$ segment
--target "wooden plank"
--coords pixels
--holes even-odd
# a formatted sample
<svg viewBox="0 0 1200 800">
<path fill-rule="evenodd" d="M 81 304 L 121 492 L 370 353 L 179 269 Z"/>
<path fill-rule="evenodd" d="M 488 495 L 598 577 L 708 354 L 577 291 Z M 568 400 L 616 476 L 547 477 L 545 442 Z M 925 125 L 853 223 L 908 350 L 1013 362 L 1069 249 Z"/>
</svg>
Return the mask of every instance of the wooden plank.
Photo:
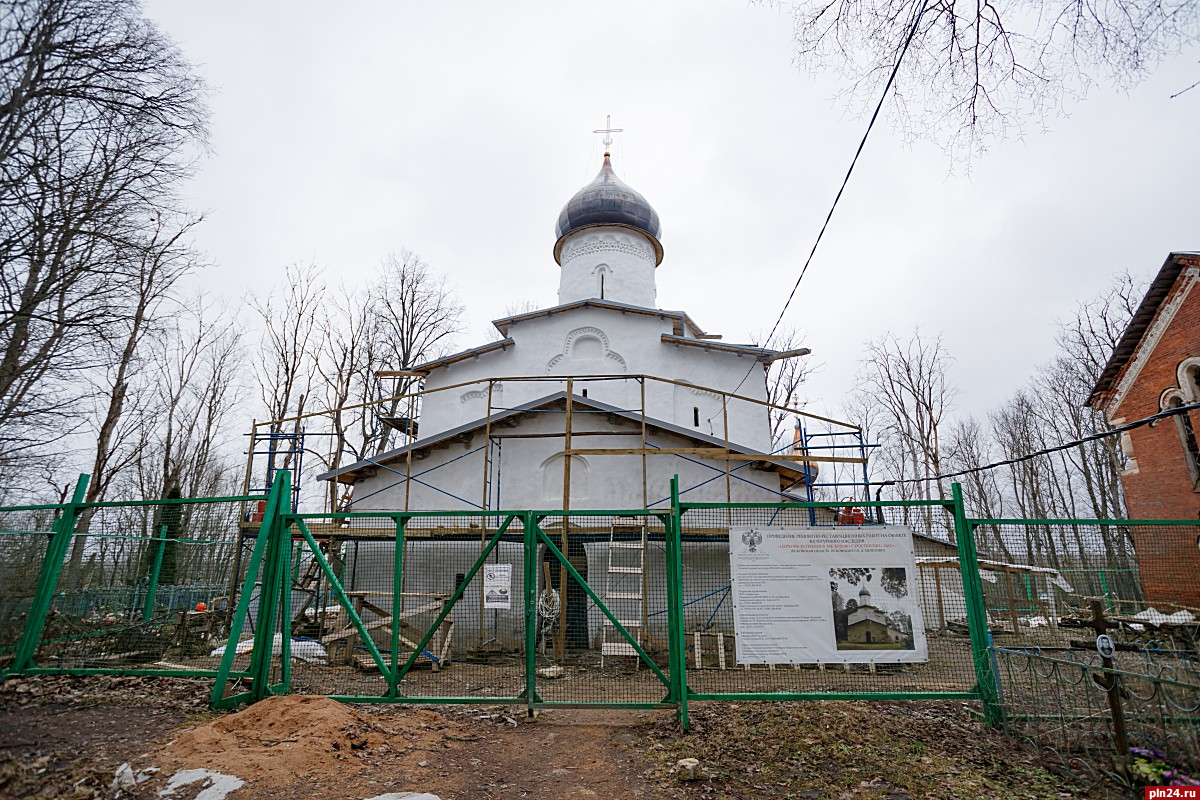
<svg viewBox="0 0 1200 800">
<path fill-rule="evenodd" d="M 446 631 L 440 654 L 439 660 L 442 665 L 448 664 L 450 660 L 452 640 L 454 629 L 454 625 L 452 621 Z"/>
<path fill-rule="evenodd" d="M 1014 635 L 1019 632 L 1019 626 L 1014 592 L 1012 582 L 1012 575 L 1011 571 L 1005 571 L 1006 576 L 1007 592 L 1009 603 L 1009 615 L 1012 623 Z"/>
<path fill-rule="evenodd" d="M 559 566 L 559 594 L 560 604 L 559 621 L 554 646 L 555 660 L 561 663 L 565 656 L 565 645 L 568 614 L 568 574 L 565 561 L 570 560 L 569 527 L 569 519 L 564 516 L 561 529 L 561 553 L 565 560 Z M 571 485 L 572 448 L 573 398 L 573 378 L 568 377 L 566 383 L 564 431 L 563 495 L 562 508 L 564 512 L 570 511 Z"/>
<path fill-rule="evenodd" d="M 418 608 L 405 611 L 401 615 L 401 624 L 419 631 L 420 629 L 413 626 L 408 626 L 402 621 L 407 618 L 440 608 L 444 605 L 444 601 L 435 601 Z M 318 641 L 323 644 L 341 639 L 347 638 L 357 633 L 357 629 L 351 625 L 339 631 L 327 635 Z M 363 630 L 368 631 L 388 625 L 390 633 L 391 616 L 387 615 L 381 619 L 368 623 L 364 623 Z"/>
<path fill-rule="evenodd" d="M 551 438 L 563 438 L 564 434 L 556 432 L 542 432 L 538 433 L 491 433 L 491 439 L 528 439 Z M 634 437 L 637 433 L 629 431 L 572 431 L 572 437 L 601 436 L 619 436 Z"/>
<path fill-rule="evenodd" d="M 946 623 L 940 575 L 940 565 L 935 564 L 933 567 L 939 619 L 939 632 L 945 632 L 946 628 Z"/>
<path fill-rule="evenodd" d="M 567 450 L 567 455 L 697 455 L 703 458 L 721 459 L 737 461 L 787 461 L 811 463 L 841 463 L 860 464 L 867 463 L 866 459 L 854 457 L 816 456 L 809 455 L 733 453 L 719 447 L 664 448 L 660 449 L 631 447 L 632 448 L 576 448 Z"/>
<path fill-rule="evenodd" d="M 790 414 L 833 424 L 853 430 L 862 430 L 859 425 L 806 412 L 747 396 L 676 380 L 644 374 L 602 374 L 585 376 L 588 381 L 617 380 L 624 381 L 643 378 L 661 383 L 706 391 L 769 408 L 784 411 Z M 427 395 L 484 383 L 489 378 L 479 378 L 445 386 L 392 396 L 341 407 L 337 411 L 347 411 L 399 400 L 420 398 Z M 264 426 L 275 425 L 321 416 L 327 416 L 334 412 L 323 410 L 264 422 Z M 503 379 L 510 382 L 562 382 L 563 376 L 513 376 Z"/>
<path fill-rule="evenodd" d="M 659 449 L 634 447 L 632 448 L 591 448 L 569 449 L 568 453 L 572 455 L 639 455 L 643 454 L 650 455 L 690 455 L 723 454 L 727 452 L 722 448 L 715 447 L 665 448 Z"/>
<path fill-rule="evenodd" d="M 867 463 L 867 459 L 856 457 L 846 457 L 776 454 L 750 454 L 732 453 L 724 454 L 718 451 L 718 455 L 710 456 L 715 459 L 724 459 L 738 461 L 774 460 L 779 461 L 789 461 L 811 463 L 841 463 L 862 464 Z"/>
<path fill-rule="evenodd" d="M 319 639 L 319 643 L 324 644 L 343 639 L 348 639 L 357 635 L 358 631 L 356 627 L 348 627 L 334 633 L 329 634 Z M 390 626 L 391 622 L 390 618 L 386 618 L 369 623 L 363 623 L 363 631 L 371 631 L 386 626 Z"/>
</svg>

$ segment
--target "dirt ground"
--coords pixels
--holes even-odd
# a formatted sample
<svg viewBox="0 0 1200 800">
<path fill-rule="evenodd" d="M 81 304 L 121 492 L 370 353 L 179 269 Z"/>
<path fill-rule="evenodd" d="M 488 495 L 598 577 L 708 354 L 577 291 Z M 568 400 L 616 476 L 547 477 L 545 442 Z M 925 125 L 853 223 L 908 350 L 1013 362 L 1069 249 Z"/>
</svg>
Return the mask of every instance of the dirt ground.
<svg viewBox="0 0 1200 800">
<path fill-rule="evenodd" d="M 529 798 L 679 798 L 796 798 L 803 800 L 899 800 L 923 798 L 1085 798 L 1094 796 L 1033 764 L 1033 754 L 981 727 L 962 703 L 696 704 L 693 732 L 682 736 L 670 712 L 554 709 L 527 723 L 517 709 L 506 707 L 415 707 L 372 705 L 347 706 L 317 697 L 274 698 L 232 714 L 207 711 L 208 682 L 152 678 L 19 678 L 0 685 L 0 798 L 128 798 L 142 800 L 158 797 L 178 770 L 204 767 L 245 781 L 229 800 L 323 798 L 367 799 L 389 792 L 430 792 L 445 800 Z M 699 779 L 682 783 L 675 769 L 679 758 L 699 759 Z M 126 762 L 142 782 L 119 790 L 112 786 L 117 769 Z M 168 795 L 176 800 L 195 800 L 206 784 L 199 782 Z"/>
</svg>

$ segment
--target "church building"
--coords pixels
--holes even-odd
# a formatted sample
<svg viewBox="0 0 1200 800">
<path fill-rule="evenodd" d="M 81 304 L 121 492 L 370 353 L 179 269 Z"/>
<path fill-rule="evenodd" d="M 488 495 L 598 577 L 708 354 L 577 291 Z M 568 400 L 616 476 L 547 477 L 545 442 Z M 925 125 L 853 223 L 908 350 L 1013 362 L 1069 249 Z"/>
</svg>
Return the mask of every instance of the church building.
<svg viewBox="0 0 1200 800">
<path fill-rule="evenodd" d="M 342 466 L 319 476 L 354 488 L 348 510 L 619 509 L 665 507 L 671 476 L 678 474 L 689 501 L 775 502 L 803 497 L 795 492 L 816 469 L 793 460 L 774 458 L 766 382 L 768 366 L 775 359 L 805 355 L 807 350 L 782 353 L 749 344 L 729 344 L 702 328 L 687 312 L 659 307 L 655 275 L 664 259 L 660 216 L 644 197 L 619 178 L 606 151 L 599 174 L 568 201 L 558 217 L 552 253 L 559 270 L 558 305 L 494 321 L 501 339 L 413 367 L 424 383 L 413 416 L 420 420 L 415 440 L 374 458 Z"/>
</svg>

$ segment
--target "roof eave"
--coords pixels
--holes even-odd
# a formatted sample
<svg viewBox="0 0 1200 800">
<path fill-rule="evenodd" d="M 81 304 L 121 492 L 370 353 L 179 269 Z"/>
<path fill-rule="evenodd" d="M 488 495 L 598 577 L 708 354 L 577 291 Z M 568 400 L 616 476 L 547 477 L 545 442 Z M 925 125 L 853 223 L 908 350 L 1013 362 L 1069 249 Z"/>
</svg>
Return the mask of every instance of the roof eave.
<svg viewBox="0 0 1200 800">
<path fill-rule="evenodd" d="M 1113 391 L 1120 381 L 1163 303 L 1169 296 L 1179 276 L 1187 266 L 1200 266 L 1200 252 L 1181 251 L 1170 253 L 1152 282 L 1108 360 L 1087 401 L 1088 406 L 1101 409 L 1107 404 Z"/>
</svg>

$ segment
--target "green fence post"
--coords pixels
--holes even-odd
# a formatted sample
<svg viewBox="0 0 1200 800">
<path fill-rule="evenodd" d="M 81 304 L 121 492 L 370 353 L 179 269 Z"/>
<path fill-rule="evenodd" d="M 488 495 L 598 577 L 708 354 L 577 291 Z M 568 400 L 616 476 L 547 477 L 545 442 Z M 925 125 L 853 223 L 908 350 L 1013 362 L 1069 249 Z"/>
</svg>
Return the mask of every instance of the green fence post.
<svg viewBox="0 0 1200 800">
<path fill-rule="evenodd" d="M 290 690 L 291 674 L 291 605 L 292 579 L 291 564 L 294 547 L 291 532 L 293 522 L 281 517 L 277 545 L 279 549 L 277 594 L 279 606 L 279 624 L 281 640 L 281 679 L 278 685 L 270 688 L 273 693 L 285 694 Z"/>
<path fill-rule="evenodd" d="M 279 602 L 278 587 L 279 583 L 281 534 L 280 514 L 284 512 L 286 499 L 290 499 L 290 475 L 287 470 L 277 472 L 276 481 L 280 486 L 280 500 L 266 533 L 267 538 L 263 559 L 263 572 L 258 602 L 258 615 L 253 638 L 254 642 L 249 671 L 251 680 L 251 691 L 252 703 L 267 698 L 269 691 L 271 662 Z"/>
<path fill-rule="evenodd" d="M 997 677 L 992 668 L 992 661 L 988 643 L 987 618 L 974 538 L 974 526 L 967 522 L 960 483 L 953 483 L 952 487 L 953 511 L 960 566 L 967 612 L 967 619 L 978 690 L 983 705 L 985 724 L 993 728 L 1003 724 L 1004 717 L 997 686 Z"/>
<path fill-rule="evenodd" d="M 229 707 L 247 698 L 242 694 L 232 698 L 224 698 L 225 687 L 230 675 L 243 627 L 249 613 L 249 609 L 259 565 L 264 563 L 265 552 L 278 522 L 279 515 L 288 507 L 283 504 L 291 499 L 284 492 L 291 480 L 287 471 L 281 471 L 271 486 L 264 515 L 247 568 L 237 606 L 231 621 L 229 636 L 210 698 L 210 704 L 212 708 Z M 258 646 L 258 634 L 262 627 L 260 623 L 256 631 L 252 669 L 247 673 L 253 680 L 257 675 L 258 662 L 253 660 L 260 650 Z M 259 606 L 259 617 L 261 623 L 263 597 L 260 591 Z M 266 585 L 266 568 L 264 567 L 264 593 Z M 271 642 L 268 637 L 267 648 L 269 653 Z M 249 698 L 255 697 L 251 691 Z"/>
<path fill-rule="evenodd" d="M 74 535 L 74 529 L 80 510 L 79 506 L 85 498 L 90 475 L 80 474 L 71 501 L 62 506 L 62 514 L 54 524 L 38 580 L 37 589 L 26 620 L 26 625 L 16 649 L 14 660 L 7 673 L 20 673 L 32 666 L 32 660 L 51 608 L 52 601 L 67 553 Z"/>
<path fill-rule="evenodd" d="M 389 687 L 389 697 L 398 697 L 399 667 L 400 625 L 402 599 L 405 537 L 405 528 L 409 518 L 405 516 L 398 516 L 394 519 L 395 525 L 395 536 L 393 560 L 392 617 L 390 644 L 390 659 L 391 673 L 388 677 Z"/>
<path fill-rule="evenodd" d="M 534 704 L 537 698 L 536 687 L 537 589 L 537 541 L 533 516 L 529 511 L 523 515 L 524 535 L 524 564 L 525 658 L 525 695 L 527 707 L 527 717 L 534 718 Z"/>
<path fill-rule="evenodd" d="M 682 585 L 681 512 L 679 496 L 679 476 L 673 475 L 670 485 L 672 511 L 666 535 L 667 539 L 666 548 L 668 577 L 668 614 L 670 667 L 678 704 L 678 718 L 684 733 L 689 729 L 688 690 L 686 663 L 683 592 Z"/>
<path fill-rule="evenodd" d="M 160 535 L 154 562 L 148 585 L 146 598 L 143 607 L 142 618 L 144 622 L 148 622 L 152 618 L 159 578 L 165 550 L 167 533 L 167 525 L 162 525 L 160 531 Z"/>
</svg>

